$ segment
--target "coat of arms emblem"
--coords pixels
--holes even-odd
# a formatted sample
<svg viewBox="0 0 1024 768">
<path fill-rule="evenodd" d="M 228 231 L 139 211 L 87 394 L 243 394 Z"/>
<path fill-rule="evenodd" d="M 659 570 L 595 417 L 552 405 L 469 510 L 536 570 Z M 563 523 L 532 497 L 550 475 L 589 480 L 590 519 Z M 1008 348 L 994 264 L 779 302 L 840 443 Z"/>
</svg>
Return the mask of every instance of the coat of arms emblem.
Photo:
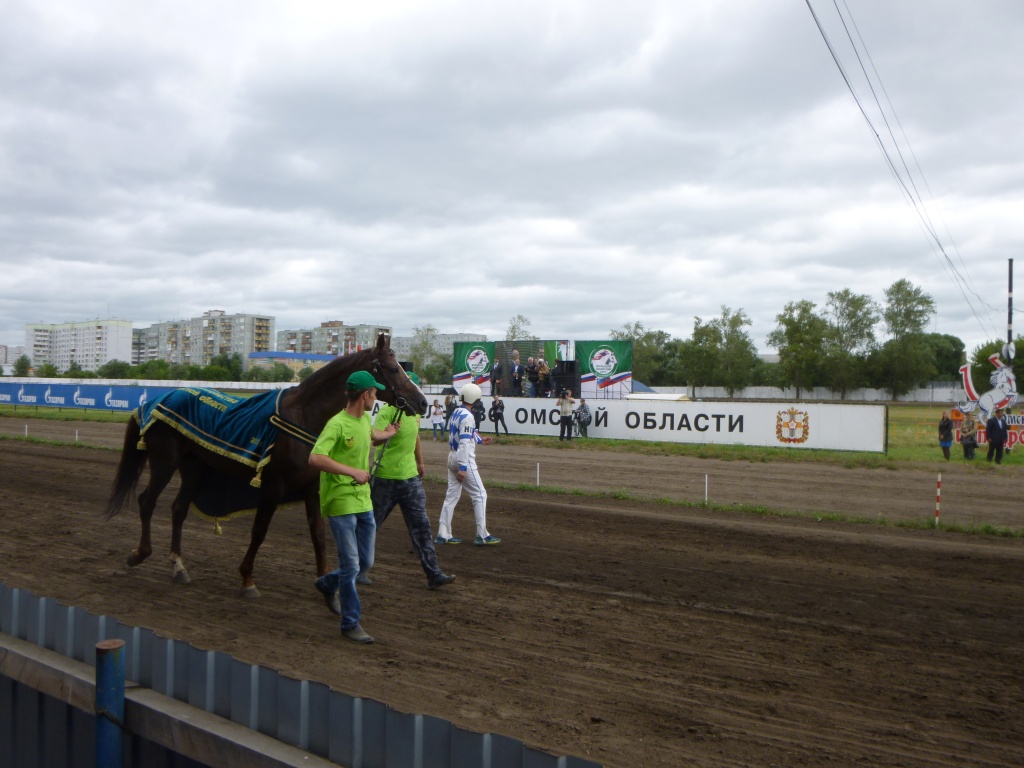
<svg viewBox="0 0 1024 768">
<path fill-rule="evenodd" d="M 805 443 L 809 437 L 809 414 L 794 408 L 777 412 L 776 436 L 779 442 L 787 444 Z"/>
</svg>

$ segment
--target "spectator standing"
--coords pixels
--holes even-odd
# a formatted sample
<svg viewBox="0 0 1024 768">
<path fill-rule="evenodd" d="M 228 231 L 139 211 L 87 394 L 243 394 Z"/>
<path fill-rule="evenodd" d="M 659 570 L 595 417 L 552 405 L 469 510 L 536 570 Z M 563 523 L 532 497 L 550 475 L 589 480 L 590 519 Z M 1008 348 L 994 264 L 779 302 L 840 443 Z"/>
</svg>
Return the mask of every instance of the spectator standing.
<svg viewBox="0 0 1024 768">
<path fill-rule="evenodd" d="M 338 550 L 339 568 L 317 579 L 315 585 L 331 610 L 335 610 L 336 594 L 340 593 L 341 635 L 358 643 L 373 643 L 373 638 L 361 627 L 361 607 L 356 587 L 356 576 L 370 568 L 373 563 L 376 527 L 370 495 L 368 463 L 371 444 L 381 444 L 398 432 L 395 424 L 382 431 L 373 430 L 369 414 L 376 399 L 376 391 L 384 389 L 368 371 L 356 371 L 349 376 L 345 386 L 347 398 L 346 408 L 328 421 L 311 450 L 309 465 L 320 472 L 320 495 L 321 513 L 328 521 Z"/>
<path fill-rule="evenodd" d="M 424 464 L 420 441 L 419 416 L 408 416 L 391 404 L 383 406 L 375 417 L 374 426 L 379 429 L 397 422 L 398 431 L 375 452 L 374 471 L 370 484 L 375 524 L 378 531 L 396 505 L 400 506 L 410 539 L 427 579 L 428 589 L 436 589 L 455 581 L 455 576 L 443 573 L 438 563 L 426 506 L 426 498 L 423 484 Z M 357 576 L 357 583 L 371 584 L 368 574 L 361 572 L 362 582 Z M 409 375 L 418 386 L 415 374 Z"/>
<path fill-rule="evenodd" d="M 491 391 L 495 394 L 500 394 L 503 390 L 503 373 L 501 361 L 496 358 L 491 369 Z"/>
<path fill-rule="evenodd" d="M 524 368 L 520 362 L 520 358 L 518 350 L 512 350 L 512 358 L 510 366 L 510 377 L 513 395 L 515 397 L 522 397 L 523 381 L 525 372 Z"/>
<path fill-rule="evenodd" d="M 973 415 L 968 413 L 963 419 L 960 430 L 961 438 L 961 443 L 965 460 L 974 460 L 977 446 L 977 434 L 980 430 L 980 426 L 976 419 L 974 419 Z"/>
<path fill-rule="evenodd" d="M 537 365 L 533 357 L 529 357 L 526 366 L 526 376 L 529 390 L 526 395 L 529 397 L 539 397 L 539 373 Z"/>
<path fill-rule="evenodd" d="M 506 436 L 509 434 L 503 413 L 506 406 L 499 396 L 496 395 L 489 410 L 489 419 L 494 423 L 495 437 L 499 435 L 499 422 L 504 429 Z"/>
<path fill-rule="evenodd" d="M 987 461 L 991 462 L 994 455 L 996 464 L 1001 464 L 1005 444 L 1008 438 L 1008 431 L 1005 420 L 1005 413 L 1003 408 L 997 408 L 994 414 L 988 421 L 986 425 L 986 434 L 988 446 Z"/>
<path fill-rule="evenodd" d="M 939 444 L 944 457 L 948 462 L 950 459 L 950 451 L 953 439 L 953 422 L 948 411 L 943 411 L 938 427 Z"/>
<path fill-rule="evenodd" d="M 445 399 L 445 430 L 447 430 L 450 418 L 457 404 L 456 399 L 454 395 L 447 395 Z"/>
<path fill-rule="evenodd" d="M 436 441 L 442 436 L 445 419 L 445 411 L 436 398 L 431 407 L 432 440 Z"/>
<path fill-rule="evenodd" d="M 476 428 L 479 430 L 480 426 L 486 418 L 486 410 L 482 400 L 479 399 L 473 403 L 470 409 L 474 419 Z"/>
<path fill-rule="evenodd" d="M 573 406 L 576 402 L 571 395 L 571 390 L 565 389 L 560 395 L 556 403 L 559 408 L 560 418 L 560 422 L 559 441 L 571 441 L 572 437 L 572 422 Z"/>
<path fill-rule="evenodd" d="M 580 433 L 581 437 L 588 437 L 587 430 L 592 420 L 592 415 L 586 402 L 585 398 L 581 398 L 578 410 L 579 417 Z"/>
<path fill-rule="evenodd" d="M 500 538 L 490 535 L 486 526 L 486 505 L 487 495 L 476 464 L 475 451 L 477 444 L 489 442 L 490 438 L 481 438 L 469 408 L 481 398 L 480 386 L 470 383 L 462 388 L 461 397 L 462 403 L 453 413 L 449 426 L 448 488 L 442 509 L 435 544 L 458 544 L 462 541 L 454 536 L 452 530 L 452 519 L 455 508 L 465 487 L 473 505 L 476 523 L 476 533 L 474 544 L 479 545 L 495 545 L 501 542 Z"/>
<path fill-rule="evenodd" d="M 549 397 L 551 393 L 551 388 L 550 371 L 549 367 L 544 359 L 540 358 L 537 365 L 540 390 L 540 396 Z"/>
</svg>

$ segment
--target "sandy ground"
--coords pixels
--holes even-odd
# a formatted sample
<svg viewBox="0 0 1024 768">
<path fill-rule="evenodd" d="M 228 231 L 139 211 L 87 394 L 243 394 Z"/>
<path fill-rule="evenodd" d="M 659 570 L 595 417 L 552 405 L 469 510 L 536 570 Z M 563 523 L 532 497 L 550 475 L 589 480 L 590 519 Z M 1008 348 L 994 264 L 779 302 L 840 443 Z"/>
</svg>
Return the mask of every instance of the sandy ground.
<svg viewBox="0 0 1024 768">
<path fill-rule="evenodd" d="M 936 463 L 898 470 L 860 470 L 787 462 L 760 464 L 584 451 L 575 446 L 533 447 L 506 443 L 480 447 L 484 480 L 534 484 L 539 462 L 543 486 L 627 492 L 631 499 L 491 489 L 488 528 L 505 540 L 499 547 L 445 546 L 440 561 L 459 581 L 437 592 L 428 591 L 398 515 L 380 530 L 373 586 L 361 589 L 366 626 L 378 642 L 365 648 L 339 639 L 337 624 L 312 588 L 313 556 L 300 506 L 281 507 L 255 566 L 262 599 L 239 599 L 236 569 L 247 543 L 248 521 L 233 520 L 219 537 L 201 519 L 187 521 L 184 546 L 192 584 L 173 586 L 168 563 L 157 556 L 134 570 L 123 564 L 138 535 L 138 519 L 129 514 L 104 522 L 102 514 L 118 457 L 117 451 L 0 441 L 0 577 L 6 582 L 170 635 L 409 710 L 445 717 L 468 729 L 503 733 L 556 753 L 578 754 L 611 766 L 1015 766 L 1024 765 L 1024 597 L 1022 540 L 821 521 L 809 513 L 836 512 L 862 518 L 927 519 L 934 515 L 936 474 L 943 471 L 942 520 L 1022 527 L 1022 468 Z M 120 425 L 31 421 L 0 419 L 0 432 L 61 440 L 120 447 Z M 799 519 L 659 504 L 654 498 L 703 501 L 706 481 L 711 502 L 809 512 Z M 153 541 L 159 553 L 168 546 L 170 491 L 158 504 Z M 442 475 L 445 447 L 426 440 L 427 475 Z M 472 512 L 465 500 L 455 514 L 455 534 L 472 537 Z M 444 487 L 426 483 L 435 525 Z"/>
</svg>

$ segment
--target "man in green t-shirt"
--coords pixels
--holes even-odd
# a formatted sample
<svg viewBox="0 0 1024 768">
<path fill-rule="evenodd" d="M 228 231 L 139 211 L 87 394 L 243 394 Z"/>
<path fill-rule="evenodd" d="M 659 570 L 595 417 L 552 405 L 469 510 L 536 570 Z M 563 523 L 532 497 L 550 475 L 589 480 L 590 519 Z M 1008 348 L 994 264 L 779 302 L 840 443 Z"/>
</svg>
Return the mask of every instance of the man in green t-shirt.
<svg viewBox="0 0 1024 768">
<path fill-rule="evenodd" d="M 335 609 L 335 593 L 340 593 L 341 632 L 344 637 L 360 643 L 372 643 L 374 639 L 361 628 L 361 608 L 356 588 L 356 575 L 369 568 L 373 561 L 376 529 L 370 496 L 368 467 L 371 444 L 382 444 L 398 432 L 395 426 L 379 431 L 372 428 L 368 411 L 372 409 L 377 391 L 386 389 L 367 371 L 356 371 L 350 375 L 346 383 L 347 404 L 346 408 L 328 421 L 311 451 L 308 465 L 320 471 L 320 494 L 321 514 L 328 519 L 338 550 L 339 568 L 315 580 L 315 585 L 324 597 L 329 608 Z"/>
<path fill-rule="evenodd" d="M 375 417 L 374 425 L 378 430 L 398 421 L 398 432 L 375 452 L 375 466 L 371 483 L 371 495 L 376 525 L 379 529 L 396 505 L 400 506 L 410 538 L 427 578 L 429 589 L 436 589 L 454 581 L 456 576 L 445 574 L 439 567 L 426 508 L 426 498 L 422 480 L 424 465 L 420 442 L 420 417 L 406 415 L 392 405 L 384 405 Z M 364 570 L 357 578 L 357 583 L 366 584 L 371 583 Z M 409 373 L 410 378 L 419 386 L 416 373 Z"/>
</svg>

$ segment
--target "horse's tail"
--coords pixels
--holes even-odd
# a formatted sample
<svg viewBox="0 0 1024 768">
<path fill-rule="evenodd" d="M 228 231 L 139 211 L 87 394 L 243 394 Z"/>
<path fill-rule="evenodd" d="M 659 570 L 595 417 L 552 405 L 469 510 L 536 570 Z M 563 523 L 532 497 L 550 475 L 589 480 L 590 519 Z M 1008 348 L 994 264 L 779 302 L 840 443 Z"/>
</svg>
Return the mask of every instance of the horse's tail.
<svg viewBox="0 0 1024 768">
<path fill-rule="evenodd" d="M 134 493 L 148 456 L 145 450 L 139 447 L 141 429 L 137 420 L 133 417 L 129 421 L 126 429 L 121 458 L 115 477 L 111 494 L 106 510 L 106 516 L 108 520 L 128 506 L 134 497 Z"/>
</svg>

